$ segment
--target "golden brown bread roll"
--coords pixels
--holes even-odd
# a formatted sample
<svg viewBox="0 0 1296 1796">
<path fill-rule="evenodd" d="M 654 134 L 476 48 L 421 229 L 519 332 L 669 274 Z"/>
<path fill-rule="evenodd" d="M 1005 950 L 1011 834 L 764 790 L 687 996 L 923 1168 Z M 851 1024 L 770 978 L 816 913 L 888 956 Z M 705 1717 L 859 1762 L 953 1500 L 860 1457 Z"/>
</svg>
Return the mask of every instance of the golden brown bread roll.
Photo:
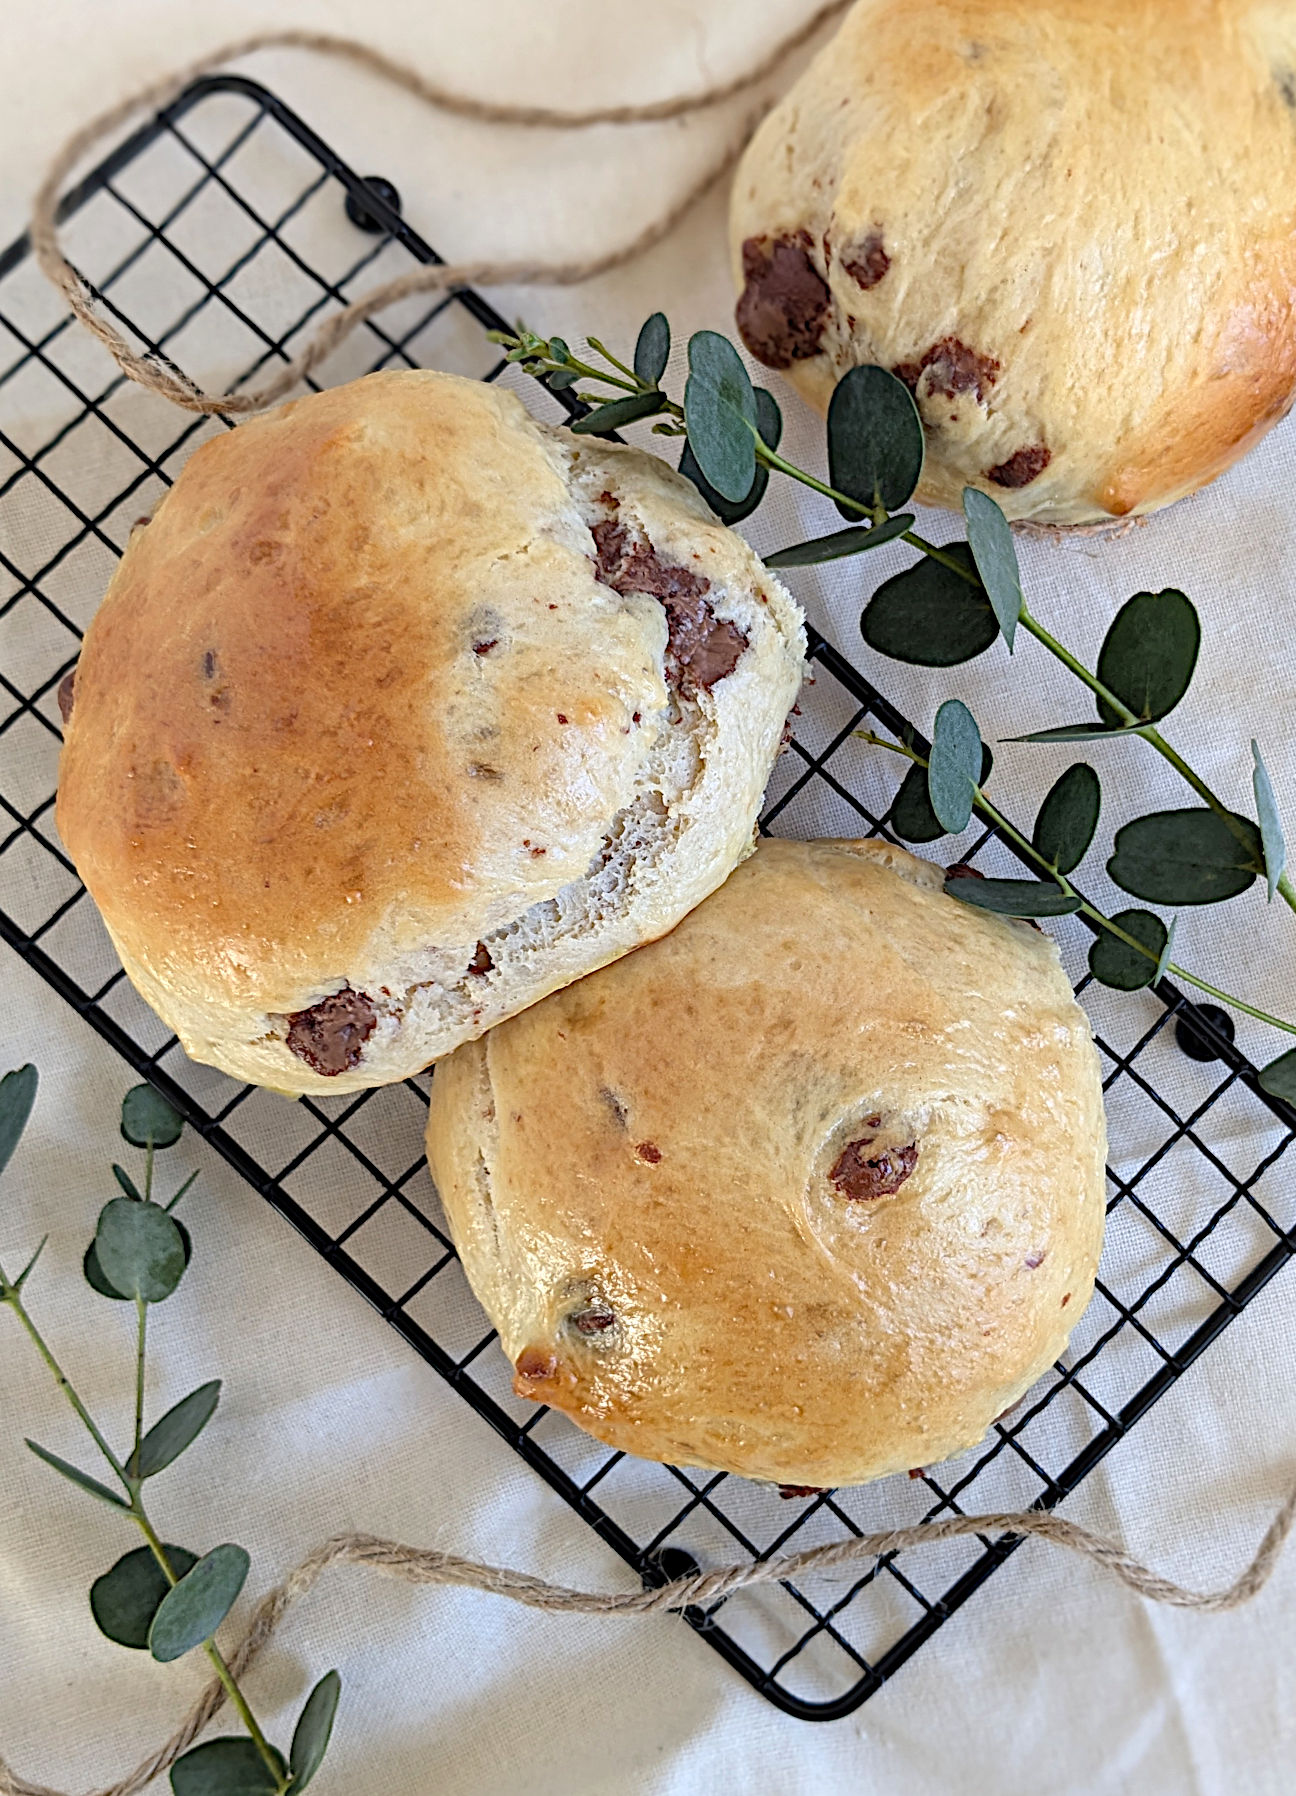
<svg viewBox="0 0 1296 1796">
<path fill-rule="evenodd" d="M 400 1079 L 551 990 L 670 928 L 748 852 L 762 792 L 801 679 L 804 640 L 799 611 L 742 540 L 715 522 L 693 488 L 653 456 L 538 425 L 508 391 L 419 371 L 376 375 L 252 419 L 197 451 L 147 527 L 136 531 L 87 637 L 70 694 L 58 800 L 58 827 L 136 985 L 196 1059 L 282 1091 L 340 1091 Z"/>
<path fill-rule="evenodd" d="M 836 36 L 758 130 L 735 176 L 730 219 L 740 330 L 754 356 L 779 369 L 820 409 L 851 365 L 880 362 L 912 386 L 929 436 L 920 500 L 957 508 L 965 483 L 990 491 L 1011 517 L 1069 524 L 1154 510 L 1214 479 L 1286 413 L 1296 389 L 1296 6 L 1289 0 L 858 0 Z"/>
<path fill-rule="evenodd" d="M 795 1485 L 835 1487 L 930 1463 L 969 1447 L 1056 1359 L 1090 1297 L 1103 1232 L 1105 1135 L 1097 1050 L 1048 937 L 946 897 L 940 870 L 881 842 L 768 841 L 670 935 L 555 995 L 454 1054 L 434 1075 L 427 1140 L 430 1166 L 470 1282 L 499 1333 L 520 1393 L 560 1408 L 604 1442 L 636 1454 Z"/>
</svg>

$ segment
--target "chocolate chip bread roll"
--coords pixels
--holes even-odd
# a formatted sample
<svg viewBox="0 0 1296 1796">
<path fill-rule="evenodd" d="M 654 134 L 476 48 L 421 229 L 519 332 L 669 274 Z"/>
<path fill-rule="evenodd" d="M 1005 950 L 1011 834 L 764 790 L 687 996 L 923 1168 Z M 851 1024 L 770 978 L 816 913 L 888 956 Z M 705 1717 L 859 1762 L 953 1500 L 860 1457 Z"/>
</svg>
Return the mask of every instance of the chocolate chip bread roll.
<svg viewBox="0 0 1296 1796">
<path fill-rule="evenodd" d="M 836 36 L 756 132 L 735 177 L 730 218 L 739 329 L 753 356 L 784 373 L 821 410 L 844 371 L 861 362 L 885 365 L 912 388 L 929 437 L 921 500 L 957 508 L 966 483 L 991 493 L 1010 516 L 1070 525 L 1153 511 L 1215 478 L 1286 413 L 1296 389 L 1296 7 L 1267 0 L 858 0 Z"/>
<path fill-rule="evenodd" d="M 63 841 L 98 905 L 131 979 L 196 1059 L 285 1092 L 343 1091 L 403 1078 L 560 986 L 668 930 L 749 852 L 758 805 L 801 679 L 804 641 L 799 611 L 742 540 L 715 522 L 692 486 L 654 457 L 537 424 L 511 393 L 444 374 L 380 373 L 250 420 L 197 451 L 147 527 L 135 531 L 68 686 L 57 818 Z"/>
<path fill-rule="evenodd" d="M 470 1282 L 499 1334 L 520 1394 L 559 1408 L 602 1441 L 635 1454 L 804 1487 L 850 1484 L 937 1461 L 972 1445 L 1058 1357 L 1090 1297 L 1103 1234 L 1105 1134 L 1097 1049 L 1049 938 L 1029 926 L 967 907 L 945 895 L 940 869 L 880 842 L 769 840 L 669 936 L 553 996 L 450 1057 L 433 1077 L 427 1142 L 430 1166 Z"/>
</svg>

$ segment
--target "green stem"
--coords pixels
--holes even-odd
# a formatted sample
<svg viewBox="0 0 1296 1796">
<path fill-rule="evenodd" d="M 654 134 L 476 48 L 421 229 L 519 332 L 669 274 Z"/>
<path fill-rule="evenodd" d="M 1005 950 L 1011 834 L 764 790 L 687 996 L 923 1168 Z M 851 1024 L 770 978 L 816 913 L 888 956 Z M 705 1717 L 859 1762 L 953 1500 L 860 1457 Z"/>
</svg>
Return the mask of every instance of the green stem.
<svg viewBox="0 0 1296 1796">
<path fill-rule="evenodd" d="M 253 1741 L 260 1756 L 274 1778 L 277 1796 L 287 1789 L 275 1753 L 268 1743 L 220 1650 L 210 1637 L 203 1644 L 203 1649 L 226 1693 Z M 150 1522 L 137 1495 L 132 1508 L 132 1518 L 140 1529 L 168 1583 L 173 1586 L 179 1581 L 169 1561 L 164 1544 Z"/>
<path fill-rule="evenodd" d="M 151 1200 L 151 1191 L 153 1178 L 154 1160 L 154 1142 L 151 1134 L 147 1141 L 146 1162 L 145 1191 L 144 1196 L 146 1202 Z"/>
<path fill-rule="evenodd" d="M 587 343 L 609 363 L 635 382 L 637 390 L 652 390 L 643 387 L 635 370 L 624 363 L 611 353 L 601 341 L 593 337 L 586 337 Z"/>
<path fill-rule="evenodd" d="M 1 1300 L 12 1309 L 30 1337 L 61 1390 L 88 1431 L 102 1455 L 129 1493 L 133 1494 L 131 1480 L 68 1379 L 27 1311 L 20 1294 L 14 1287 L 8 1285 Z"/>
<path fill-rule="evenodd" d="M 148 1307 L 145 1299 L 136 1295 L 137 1327 L 134 1442 L 131 1466 L 137 1479 L 139 1458 L 143 1434 L 145 1379 L 145 1357 Z"/>
<path fill-rule="evenodd" d="M 1150 960 L 1157 961 L 1157 955 L 1085 899 L 1064 876 L 1041 855 L 1035 848 L 987 798 L 979 787 L 974 787 L 974 807 L 1066 893 L 1080 900 L 1080 912 L 1102 929 Z M 1261 1010 L 1201 979 L 1177 963 L 1169 962 L 1165 970 L 1184 982 L 1253 1018 L 1288 1034 L 1296 1035 L 1296 1026 Z M 928 765 L 927 759 L 908 746 L 881 737 L 870 731 L 858 730 L 856 736 L 924 767 Z"/>
</svg>

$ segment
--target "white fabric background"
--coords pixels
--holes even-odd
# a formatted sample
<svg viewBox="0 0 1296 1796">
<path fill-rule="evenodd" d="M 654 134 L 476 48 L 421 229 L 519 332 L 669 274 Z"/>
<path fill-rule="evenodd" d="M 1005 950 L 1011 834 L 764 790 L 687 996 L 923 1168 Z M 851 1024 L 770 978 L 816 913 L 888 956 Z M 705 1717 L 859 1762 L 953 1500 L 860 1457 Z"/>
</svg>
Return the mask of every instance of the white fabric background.
<svg viewBox="0 0 1296 1796">
<path fill-rule="evenodd" d="M 333 1574 L 290 1622 L 250 1683 L 258 1711 L 281 1738 L 308 1684 L 331 1664 L 344 1676 L 343 1719 L 320 1790 L 487 1796 L 497 1792 L 826 1792 L 1142 1792 L 1146 1796 L 1288 1791 L 1296 1728 L 1287 1670 L 1296 1641 L 1296 1554 L 1249 1610 L 1211 1619 L 1145 1606 L 1081 1562 L 1029 1546 L 880 1694 L 848 1720 L 814 1728 L 776 1714 L 677 1622 L 552 1619 L 469 1593 L 417 1593 L 350 1571 Z M 320 1537 L 349 1525 L 492 1558 L 580 1584 L 624 1585 L 625 1568 L 216 1157 L 189 1141 L 180 1153 L 204 1172 L 190 1215 L 200 1251 L 183 1295 L 155 1321 L 152 1414 L 209 1375 L 227 1380 L 222 1410 L 200 1449 L 155 1488 L 168 1534 L 248 1544 L 258 1593 Z M 727 75 L 800 16 L 798 0 L 745 8 L 715 0 L 633 5 L 627 0 L 482 0 L 470 12 L 438 0 L 199 7 L 190 0 L 49 0 L 39 8 L 6 7 L 0 34 L 0 238 L 15 234 L 44 158 L 87 111 L 214 43 L 258 25 L 300 23 L 360 33 L 468 90 L 504 97 L 652 97 Z M 68 1453 L 79 1444 L 39 1365 L 13 1326 L 0 1327 L 0 1748 L 26 1774 L 75 1790 L 113 1777 L 170 1729 L 202 1677 L 198 1661 L 161 1669 L 102 1640 L 84 1601 L 88 1582 L 125 1547 L 111 1519 L 49 1475 L 20 1446 L 27 1432 Z M 1118 602 L 1139 587 L 1182 584 L 1200 604 L 1207 634 L 1201 674 L 1171 733 L 1228 795 L 1248 804 L 1249 737 L 1257 733 L 1296 824 L 1296 740 L 1290 730 L 1291 424 L 1216 487 L 1116 544 L 1025 545 L 1027 585 L 1038 613 L 1089 654 Z M 714 120 L 564 138 L 448 124 L 371 78 L 291 53 L 259 57 L 253 66 L 353 161 L 397 180 L 410 218 L 446 254 L 578 253 L 634 233 L 741 123 L 741 106 Z M 1296 1409 L 1289 1372 L 1296 1276 L 1281 1276 L 1071 1501 L 1066 1512 L 1118 1535 L 1165 1570 L 1202 1586 L 1224 1581 L 1251 1550 L 1296 1467 Z M 5 954 L 0 1068 L 35 1057 L 44 1077 L 33 1128 L 0 1196 L 0 1256 L 11 1269 L 47 1229 L 52 1239 L 31 1300 L 93 1406 L 125 1417 L 130 1349 L 115 1317 L 83 1298 L 76 1264 L 120 1149 L 114 1114 L 132 1075 L 17 959 Z M 583 291 L 495 295 L 502 309 L 577 338 L 584 328 L 623 342 L 649 308 L 664 306 L 678 331 L 730 320 L 719 195 L 646 260 Z M 885 668 L 886 689 L 923 725 L 949 690 L 969 698 L 988 738 L 1086 713 L 1080 693 L 1027 644 L 1011 665 L 1000 651 L 949 679 Z M 1296 921 L 1250 896 L 1227 910 L 1182 919 L 1179 957 L 1279 1010 L 1296 1011 Z M 847 568 L 797 581 L 812 617 L 857 659 L 861 576 Z M 1115 748 L 1104 763 L 1111 820 L 1138 800 L 1187 801 L 1153 757 Z M 1000 754 L 1000 800 L 1022 818 L 1064 759 L 1021 748 Z M 759 519 L 758 546 L 837 520 L 785 490 Z M 803 461 L 819 455 L 818 430 L 788 396 L 789 443 Z M 1274 1037 L 1241 1032 L 1254 1053 L 1275 1053 Z"/>
</svg>

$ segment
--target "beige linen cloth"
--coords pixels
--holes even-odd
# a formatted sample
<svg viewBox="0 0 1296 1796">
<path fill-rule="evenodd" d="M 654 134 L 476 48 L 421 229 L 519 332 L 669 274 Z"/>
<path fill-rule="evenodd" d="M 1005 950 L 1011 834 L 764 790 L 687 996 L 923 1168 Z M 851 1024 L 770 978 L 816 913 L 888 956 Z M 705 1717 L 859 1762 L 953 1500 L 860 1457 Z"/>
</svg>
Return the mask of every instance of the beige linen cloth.
<svg viewBox="0 0 1296 1796">
<path fill-rule="evenodd" d="M 334 1572 L 291 1617 L 249 1682 L 259 1716 L 280 1740 L 313 1678 L 335 1664 L 345 1680 L 341 1720 L 320 1789 L 411 1796 L 764 1793 L 1224 1796 L 1290 1792 L 1296 1747 L 1296 1553 L 1252 1607 L 1214 1618 L 1148 1607 L 1080 1560 L 1029 1544 L 882 1692 L 846 1721 L 811 1728 L 765 1705 L 678 1621 L 553 1618 L 470 1592 L 412 1590 L 353 1571 Z M 463 1552 L 585 1587 L 625 1587 L 627 1570 L 218 1158 L 190 1140 L 179 1154 L 204 1172 L 189 1215 L 200 1249 L 185 1291 L 155 1319 L 151 1414 L 212 1375 L 227 1381 L 221 1412 L 201 1445 L 154 1489 L 167 1538 L 242 1541 L 252 1551 L 251 1599 L 328 1533 L 349 1526 Z M 50 0 L 0 16 L 0 237 L 16 235 L 44 160 L 81 117 L 213 44 L 258 27 L 300 25 L 360 35 L 466 90 L 505 99 L 647 99 L 722 80 L 797 22 L 802 2 L 485 0 L 470 10 L 441 0 L 200 6 L 193 0 Z M 69 1453 L 80 1445 L 19 1331 L 0 1317 L 0 1751 L 24 1774 L 74 1791 L 111 1780 L 167 1734 L 203 1679 L 196 1661 L 161 1668 L 102 1639 L 87 1612 L 87 1584 L 129 1545 L 111 1518 L 54 1478 L 22 1449 L 24 1433 Z M 1116 543 L 1022 544 L 1028 591 L 1038 615 L 1089 656 L 1117 604 L 1135 590 L 1181 584 L 1200 605 L 1206 634 L 1202 670 L 1170 732 L 1221 791 L 1248 807 L 1251 735 L 1259 737 L 1296 834 L 1296 739 L 1291 730 L 1295 544 L 1289 471 L 1296 430 L 1290 423 L 1216 487 Z M 365 74 L 280 52 L 249 64 L 359 167 L 396 180 L 410 218 L 447 256 L 581 254 L 637 232 L 745 122 L 742 102 L 711 118 L 565 137 L 446 122 Z M 1290 1375 L 1296 1271 L 1283 1274 L 1067 1504 L 1065 1512 L 1119 1538 L 1156 1567 L 1202 1589 L 1226 1582 L 1250 1553 L 1296 1469 L 1296 1404 Z M 47 1229 L 51 1241 L 30 1299 L 94 1408 L 125 1417 L 130 1348 L 118 1318 L 81 1293 L 78 1260 L 121 1150 L 114 1113 L 133 1075 L 22 963 L 5 953 L 0 1069 L 34 1057 L 44 1076 L 36 1118 L 0 1201 L 0 1259 L 12 1267 Z M 500 309 L 576 339 L 587 329 L 624 345 L 648 309 L 667 310 L 678 333 L 731 321 L 719 194 L 642 262 L 575 292 L 495 293 Z M 1081 692 L 1028 644 L 944 676 L 872 664 L 891 696 L 923 726 L 951 691 L 969 700 L 988 739 L 1085 715 Z M 1296 919 L 1252 894 L 1228 908 L 1181 918 L 1179 958 L 1276 1010 L 1296 1013 Z M 858 661 L 860 602 L 885 571 L 876 561 L 793 576 L 812 619 Z M 1104 831 L 1136 804 L 1189 802 L 1150 754 L 1095 748 L 1109 801 Z M 1068 757 L 1052 750 L 1001 750 L 998 801 L 1021 821 Z M 751 527 L 762 551 L 839 520 L 785 485 Z M 820 428 L 784 389 L 790 454 L 818 466 Z M 1276 1038 L 1245 1028 L 1239 1038 L 1257 1056 L 1277 1052 Z"/>
</svg>

